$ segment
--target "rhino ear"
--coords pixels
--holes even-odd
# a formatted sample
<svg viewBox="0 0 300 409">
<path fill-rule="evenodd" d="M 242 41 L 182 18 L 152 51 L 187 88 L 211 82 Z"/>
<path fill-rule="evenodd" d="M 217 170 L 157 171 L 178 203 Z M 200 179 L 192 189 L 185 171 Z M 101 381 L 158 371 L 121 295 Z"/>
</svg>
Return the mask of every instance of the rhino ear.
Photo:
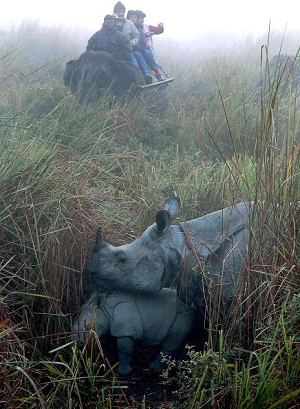
<svg viewBox="0 0 300 409">
<path fill-rule="evenodd" d="M 177 197 L 171 197 L 166 200 L 164 204 L 164 210 L 166 210 L 170 215 L 170 220 L 172 220 L 176 218 L 180 214 L 180 210 L 181 204 L 180 199 Z"/>
<path fill-rule="evenodd" d="M 97 296 L 97 305 L 99 308 L 104 305 L 105 305 L 107 297 L 107 295 L 103 293 L 98 293 Z"/>
<path fill-rule="evenodd" d="M 171 216 L 170 218 L 170 213 L 166 210 L 159 210 L 156 214 L 156 224 L 158 232 L 162 232 L 170 226 Z"/>
</svg>

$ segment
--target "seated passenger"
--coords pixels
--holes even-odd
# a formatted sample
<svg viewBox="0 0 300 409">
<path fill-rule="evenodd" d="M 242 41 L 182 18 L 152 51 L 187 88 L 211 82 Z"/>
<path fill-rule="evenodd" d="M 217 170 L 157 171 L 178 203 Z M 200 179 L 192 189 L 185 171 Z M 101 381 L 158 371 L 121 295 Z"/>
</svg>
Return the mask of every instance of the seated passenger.
<svg viewBox="0 0 300 409">
<path fill-rule="evenodd" d="M 139 30 L 138 32 L 137 28 L 133 22 L 127 18 L 124 17 L 125 13 L 125 8 L 124 4 L 119 1 L 115 4 L 113 11 L 114 14 L 116 18 L 116 26 L 117 30 L 121 32 L 129 41 L 131 46 L 131 49 L 136 45 L 139 43 L 140 37 Z M 133 52 L 131 54 L 131 62 L 134 64 L 138 67 L 139 67 Z"/>
<path fill-rule="evenodd" d="M 139 67 L 139 68 L 142 72 L 143 73 L 146 84 L 150 85 L 153 81 L 151 74 L 150 74 L 148 66 L 142 53 L 134 48 L 133 46 L 132 61 L 132 62 Z M 136 10 L 129 10 L 127 14 L 127 19 L 131 21 L 135 24 L 137 20 Z"/>
<path fill-rule="evenodd" d="M 143 26 L 146 40 L 147 46 L 151 49 L 155 59 L 157 62 L 156 57 L 153 42 L 153 35 L 155 35 L 162 34 L 164 31 L 164 26 L 162 22 L 159 22 L 157 26 L 145 24 L 145 22 Z"/>
<path fill-rule="evenodd" d="M 125 13 L 125 8 L 124 4 L 119 1 L 115 4 L 113 11 L 113 12 L 116 17 L 116 27 L 118 31 L 119 31 L 129 39 L 131 45 L 133 46 L 137 44 L 138 44 L 140 37 L 139 33 L 134 23 L 128 19 L 124 17 Z"/>
<path fill-rule="evenodd" d="M 131 63 L 131 46 L 129 40 L 121 33 L 116 29 L 116 18 L 111 15 L 106 15 L 101 29 L 94 34 L 92 36 L 88 41 L 87 50 L 101 51 L 105 51 L 109 53 L 114 56 L 117 60 L 130 61 Z"/>
<path fill-rule="evenodd" d="M 134 46 L 133 50 L 136 51 L 140 51 L 142 54 L 147 64 L 155 74 L 155 78 L 156 77 L 158 81 L 163 81 L 164 79 L 162 76 L 160 69 L 155 57 L 151 48 L 147 42 L 146 37 L 144 30 L 144 19 L 146 16 L 146 14 L 139 10 L 135 11 L 137 19 L 135 24 L 140 34 L 140 41 L 138 45 Z"/>
</svg>

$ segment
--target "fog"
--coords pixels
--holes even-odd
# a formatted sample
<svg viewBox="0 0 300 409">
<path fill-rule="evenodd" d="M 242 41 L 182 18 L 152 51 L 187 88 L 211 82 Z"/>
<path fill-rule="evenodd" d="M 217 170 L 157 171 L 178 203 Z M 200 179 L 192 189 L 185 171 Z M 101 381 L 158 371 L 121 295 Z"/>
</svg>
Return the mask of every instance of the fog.
<svg viewBox="0 0 300 409">
<path fill-rule="evenodd" d="M 182 2 L 168 1 L 161 1 L 132 0 L 124 2 L 127 9 L 142 9 L 147 15 L 145 22 L 151 24 L 156 24 L 164 21 L 165 29 L 164 37 L 179 40 L 207 39 L 213 41 L 213 34 L 221 42 L 232 41 L 233 38 L 244 38 L 248 36 L 257 36 L 267 32 L 270 26 L 272 30 L 282 33 L 292 31 L 299 31 L 299 19 L 296 7 L 298 0 L 286 0 L 282 2 L 271 0 L 253 0 L 247 3 L 237 0 L 212 0 L 205 3 L 198 0 L 187 0 Z M 11 0 L 2 5 L 0 17 L 0 26 L 2 30 L 19 24 L 23 21 L 32 21 L 47 25 L 85 29 L 89 35 L 99 29 L 105 15 L 111 13 L 116 0 L 89 0 L 78 2 L 71 0 L 53 0 L 49 2 L 34 0 Z"/>
</svg>

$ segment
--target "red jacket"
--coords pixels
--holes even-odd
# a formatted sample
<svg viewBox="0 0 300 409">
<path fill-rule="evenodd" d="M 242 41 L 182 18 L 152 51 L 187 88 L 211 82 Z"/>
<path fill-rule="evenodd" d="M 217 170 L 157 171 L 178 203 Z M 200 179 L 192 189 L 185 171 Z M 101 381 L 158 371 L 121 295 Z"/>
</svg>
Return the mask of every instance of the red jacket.
<svg viewBox="0 0 300 409">
<path fill-rule="evenodd" d="M 146 42 L 148 47 L 152 48 L 153 44 L 152 43 L 152 37 L 153 35 L 162 34 L 164 31 L 164 27 L 162 23 L 160 25 L 156 26 L 144 24 L 143 26 L 143 30 L 145 34 L 145 36 Z"/>
</svg>

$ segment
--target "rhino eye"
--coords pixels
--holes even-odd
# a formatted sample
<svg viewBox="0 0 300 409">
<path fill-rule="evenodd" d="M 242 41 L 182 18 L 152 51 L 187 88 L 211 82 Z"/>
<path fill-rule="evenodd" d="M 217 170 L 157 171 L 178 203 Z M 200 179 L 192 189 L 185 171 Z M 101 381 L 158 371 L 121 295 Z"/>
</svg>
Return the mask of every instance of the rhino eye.
<svg viewBox="0 0 300 409">
<path fill-rule="evenodd" d="M 117 258 L 118 263 L 123 264 L 126 262 L 126 257 L 123 255 L 119 255 Z"/>
</svg>

